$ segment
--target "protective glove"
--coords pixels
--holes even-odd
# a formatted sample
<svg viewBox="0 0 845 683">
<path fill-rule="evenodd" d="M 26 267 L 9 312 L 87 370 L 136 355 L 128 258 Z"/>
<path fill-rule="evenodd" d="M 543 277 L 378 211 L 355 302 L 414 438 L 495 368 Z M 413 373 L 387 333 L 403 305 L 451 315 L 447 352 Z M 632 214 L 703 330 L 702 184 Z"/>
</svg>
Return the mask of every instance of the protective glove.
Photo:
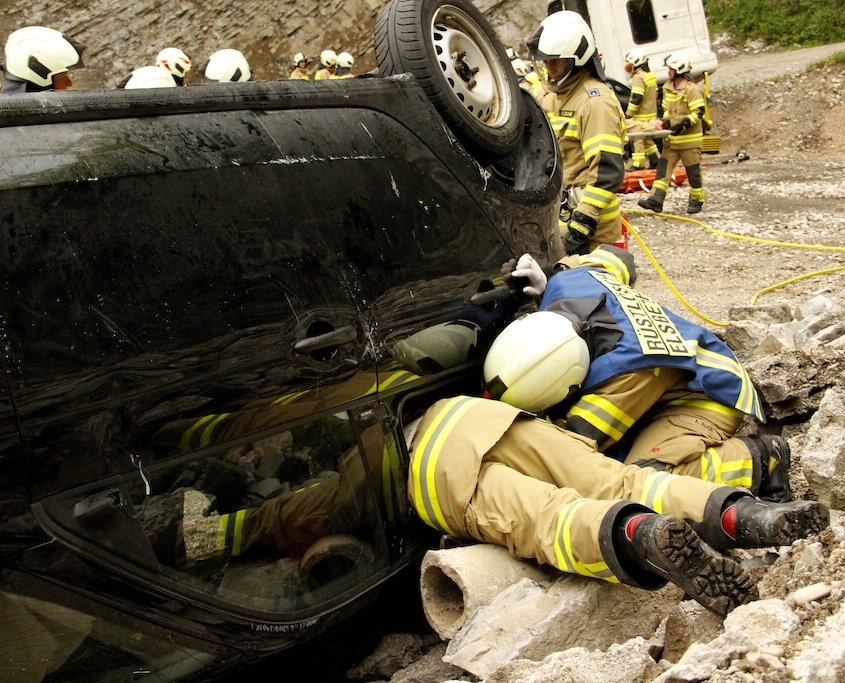
<svg viewBox="0 0 845 683">
<path fill-rule="evenodd" d="M 692 122 L 687 116 L 683 120 L 671 128 L 671 133 L 674 135 L 679 135 L 684 131 L 691 126 Z"/>
<path fill-rule="evenodd" d="M 528 280 L 528 285 L 523 287 L 522 292 L 528 296 L 541 297 L 545 289 L 547 282 L 547 278 L 541 267 L 531 255 L 527 253 L 522 255 L 517 262 L 512 274 L 516 278 L 524 278 Z"/>
<path fill-rule="evenodd" d="M 590 250 L 590 240 L 595 234 L 597 227 L 597 221 L 594 219 L 578 211 L 574 211 L 568 224 L 568 228 L 563 240 L 564 251 L 569 255 L 582 254 L 587 254 Z"/>
</svg>

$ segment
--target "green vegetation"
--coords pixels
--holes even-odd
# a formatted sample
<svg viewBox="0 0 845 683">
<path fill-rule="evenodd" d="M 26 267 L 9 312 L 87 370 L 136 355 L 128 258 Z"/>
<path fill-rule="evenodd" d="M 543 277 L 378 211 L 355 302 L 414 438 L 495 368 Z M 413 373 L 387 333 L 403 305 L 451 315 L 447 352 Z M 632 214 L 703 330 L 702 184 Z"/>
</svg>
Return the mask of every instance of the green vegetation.
<svg viewBox="0 0 845 683">
<path fill-rule="evenodd" d="M 703 0 L 711 34 L 726 33 L 736 42 L 743 43 L 749 40 L 758 40 L 767 45 L 790 47 L 798 45 L 804 47 L 845 41 L 845 3 L 841 0 Z"/>
</svg>

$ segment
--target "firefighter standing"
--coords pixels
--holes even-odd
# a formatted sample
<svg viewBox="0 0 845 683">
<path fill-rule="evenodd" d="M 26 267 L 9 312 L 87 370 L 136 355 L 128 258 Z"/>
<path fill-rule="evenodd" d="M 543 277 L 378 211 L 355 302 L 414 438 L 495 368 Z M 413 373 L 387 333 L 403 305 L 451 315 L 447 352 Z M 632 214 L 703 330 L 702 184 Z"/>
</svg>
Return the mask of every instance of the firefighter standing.
<svg viewBox="0 0 845 683">
<path fill-rule="evenodd" d="M 311 80 L 311 75 L 307 69 L 308 66 L 311 60 L 303 53 L 300 52 L 295 55 L 293 59 L 293 64 L 294 68 L 289 75 L 289 79 L 294 80 Z"/>
<path fill-rule="evenodd" d="M 673 170 L 679 162 L 685 166 L 690 187 L 687 214 L 695 214 L 702 210 L 705 198 L 702 178 L 701 163 L 703 144 L 703 122 L 705 111 L 705 99 L 701 90 L 692 77 L 690 61 L 684 53 L 674 53 L 665 59 L 669 70 L 669 79 L 663 86 L 664 128 L 671 129 L 671 134 L 666 138 L 650 195 L 638 201 L 640 207 L 661 213 Z"/>
<path fill-rule="evenodd" d="M 598 455 L 589 441 L 500 401 L 461 396 L 436 402 L 416 424 L 405 427 L 410 456 L 408 492 L 416 512 L 426 523 L 445 534 L 504 546 L 516 557 L 533 559 L 566 572 L 654 590 L 671 581 L 707 608 L 721 614 L 756 598 L 756 587 L 743 569 L 711 548 L 780 546 L 824 529 L 828 522 L 828 510 L 815 500 L 780 504 L 761 502 L 734 488 L 646 468 L 628 466 Z"/>
<path fill-rule="evenodd" d="M 563 197 L 560 228 L 566 254 L 586 253 L 603 243 L 611 244 L 621 239 L 621 213 L 616 193 L 624 177 L 624 145 L 626 137 L 623 112 L 613 90 L 607 85 L 591 30 L 579 13 L 561 10 L 548 16 L 527 40 L 531 59 L 543 61 L 548 77 L 540 103 L 548 115 L 558 141 L 563 169 Z"/>
<path fill-rule="evenodd" d="M 322 51 L 320 55 L 320 62 L 317 69 L 314 74 L 313 80 L 326 80 L 331 78 L 336 73 L 338 64 L 338 55 L 332 50 L 328 49 Z"/>
<path fill-rule="evenodd" d="M 593 441 L 599 450 L 630 464 L 636 464 L 749 489 L 754 495 L 773 501 L 790 500 L 789 477 L 790 453 L 787 441 L 779 436 L 734 436 L 746 415 L 763 420 L 761 404 L 753 384 L 729 347 L 706 329 L 680 318 L 628 285 L 634 283 L 633 259 L 627 251 L 606 245 L 588 255 L 563 259 L 556 267 L 564 268 L 547 280 L 532 256 L 522 256 L 512 275 L 533 278 L 529 295 L 543 294 L 539 309 L 563 314 L 580 329 L 590 350 L 589 370 L 578 394 L 550 411 L 552 417 L 564 417 L 567 429 Z M 496 338 L 488 356 L 507 338 L 512 348 L 504 357 L 527 357 L 547 377 L 561 376 L 561 370 L 549 365 L 544 351 L 566 341 L 556 332 L 545 335 L 534 330 L 520 338 L 508 337 L 508 327 Z M 503 371 L 484 365 L 489 394 L 509 400 L 501 386 L 489 382 Z"/>
<path fill-rule="evenodd" d="M 631 75 L 631 96 L 626 111 L 626 117 L 636 122 L 650 122 L 657 118 L 658 104 L 658 91 L 656 77 L 650 70 L 648 62 L 648 56 L 641 50 L 631 50 L 625 56 L 625 68 Z M 652 168 L 657 166 L 659 158 L 659 151 L 653 139 L 646 137 L 633 140 L 632 169 L 641 169 L 646 167 L 646 159 Z"/>
</svg>

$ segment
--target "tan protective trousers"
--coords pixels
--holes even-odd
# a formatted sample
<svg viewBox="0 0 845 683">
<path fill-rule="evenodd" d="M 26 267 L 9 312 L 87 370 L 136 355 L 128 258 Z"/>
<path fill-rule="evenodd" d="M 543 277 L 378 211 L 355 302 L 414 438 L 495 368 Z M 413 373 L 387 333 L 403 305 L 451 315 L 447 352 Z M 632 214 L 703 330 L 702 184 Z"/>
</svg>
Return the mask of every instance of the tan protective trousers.
<svg viewBox="0 0 845 683">
<path fill-rule="evenodd" d="M 677 476 L 647 468 L 624 465 L 597 452 L 587 441 L 548 422 L 537 419 L 518 419 L 483 458 L 476 488 L 462 519 L 447 519 L 449 526 L 462 535 L 507 547 L 512 555 L 552 565 L 563 571 L 616 581 L 600 549 L 600 532 L 605 515 L 623 499 L 647 506 L 657 512 L 671 514 L 696 522 L 702 522 L 707 501 L 714 492 L 724 493 L 723 488 L 695 478 Z M 449 496 L 449 462 L 438 464 L 437 493 L 439 497 Z"/>
<path fill-rule="evenodd" d="M 746 444 L 734 435 L 744 419 L 740 412 L 717 404 L 701 394 L 684 391 L 689 375 L 683 369 L 661 368 L 658 372 L 643 370 L 625 374 L 606 382 L 589 392 L 589 396 L 597 396 L 615 408 L 638 431 L 625 460 L 626 464 L 648 465 L 671 473 L 704 479 L 710 482 L 752 489 L 754 461 Z M 598 446 L 604 451 L 615 441 L 609 439 Z"/>
</svg>

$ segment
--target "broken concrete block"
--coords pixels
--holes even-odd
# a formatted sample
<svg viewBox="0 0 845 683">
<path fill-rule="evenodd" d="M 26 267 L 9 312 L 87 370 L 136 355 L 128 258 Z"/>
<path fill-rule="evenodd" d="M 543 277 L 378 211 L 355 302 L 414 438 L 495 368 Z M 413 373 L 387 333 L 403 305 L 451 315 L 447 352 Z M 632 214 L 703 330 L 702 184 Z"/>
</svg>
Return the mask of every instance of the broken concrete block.
<svg viewBox="0 0 845 683">
<path fill-rule="evenodd" d="M 729 309 L 729 319 L 731 322 L 738 321 L 748 321 L 762 324 L 767 326 L 773 324 L 789 322 L 793 320 L 793 315 L 788 303 L 773 303 L 768 304 L 749 306 L 736 306 Z"/>
<path fill-rule="evenodd" d="M 666 620 L 665 635 L 665 644 L 662 657 L 671 662 L 678 662 L 691 645 L 695 642 L 708 642 L 719 636 L 723 631 L 723 623 L 720 617 L 692 600 L 687 600 L 676 605 L 669 613 Z"/>
<path fill-rule="evenodd" d="M 845 390 L 836 386 L 825 391 L 817 412 L 812 416 L 800 460 L 803 472 L 808 482 L 815 492 L 817 499 L 832 508 L 841 509 L 845 508 L 845 479 L 840 475 L 845 469 Z"/>
<path fill-rule="evenodd" d="M 724 618 L 724 630 L 737 629 L 754 642 L 757 647 L 781 646 L 787 644 L 801 629 L 801 620 L 783 600 L 776 599 L 760 600 L 738 607 Z"/>
<path fill-rule="evenodd" d="M 482 678 L 507 662 L 521 658 L 539 661 L 551 653 L 573 647 L 592 649 L 606 649 L 615 642 L 640 636 L 650 637 L 669 610 L 681 600 L 683 592 L 671 584 L 657 591 L 648 591 L 573 575 L 566 575 L 547 588 L 526 578 L 498 594 L 490 603 L 474 610 L 462 628 L 450 642 L 444 660 Z"/>
</svg>

